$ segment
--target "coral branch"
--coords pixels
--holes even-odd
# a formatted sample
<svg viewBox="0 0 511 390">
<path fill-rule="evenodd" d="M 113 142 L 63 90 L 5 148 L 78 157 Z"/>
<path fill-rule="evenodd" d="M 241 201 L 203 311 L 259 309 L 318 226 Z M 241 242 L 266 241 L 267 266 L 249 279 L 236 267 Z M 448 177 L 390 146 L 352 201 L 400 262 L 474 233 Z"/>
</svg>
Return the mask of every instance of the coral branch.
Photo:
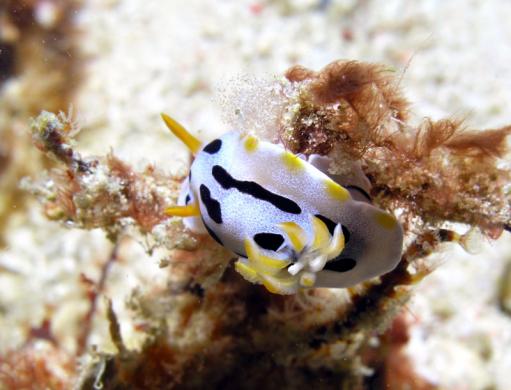
<svg viewBox="0 0 511 390">
<path fill-rule="evenodd" d="M 109 330 L 110 336 L 120 355 L 124 355 L 128 352 L 123 342 L 121 333 L 120 326 L 117 316 L 113 308 L 112 303 L 110 299 L 106 299 L 107 303 L 107 317 L 109 324 Z"/>
<path fill-rule="evenodd" d="M 65 166 L 65 169 L 54 169 L 50 174 L 50 181 L 33 185 L 25 183 L 25 187 L 40 197 L 45 207 L 46 215 L 51 219 L 64 221 L 86 229 L 101 227 L 112 233 L 122 230 L 122 226 L 132 222 L 144 233 L 150 232 L 152 228 L 166 218 L 163 211 L 166 206 L 172 203 L 177 191 L 178 181 L 174 178 L 166 176 L 152 166 L 148 166 L 143 172 L 136 172 L 127 164 L 120 160 L 111 153 L 105 158 L 93 158 L 85 159 L 73 148 L 72 137 L 76 135 L 78 130 L 69 117 L 62 114 L 57 115 L 43 111 L 33 122 L 32 131 L 33 142 L 41 151 Z"/>
<path fill-rule="evenodd" d="M 118 257 L 119 243 L 117 243 L 112 250 L 110 255 L 104 264 L 101 269 L 100 277 L 97 283 L 94 282 L 82 275 L 82 280 L 87 287 L 87 296 L 89 303 L 89 308 L 85 315 L 80 329 L 80 333 L 77 338 L 77 350 L 76 355 L 80 356 L 85 352 L 92 327 L 93 320 L 96 313 L 97 312 L 98 300 L 100 296 L 104 291 L 109 271 L 114 262 L 116 262 Z"/>
</svg>

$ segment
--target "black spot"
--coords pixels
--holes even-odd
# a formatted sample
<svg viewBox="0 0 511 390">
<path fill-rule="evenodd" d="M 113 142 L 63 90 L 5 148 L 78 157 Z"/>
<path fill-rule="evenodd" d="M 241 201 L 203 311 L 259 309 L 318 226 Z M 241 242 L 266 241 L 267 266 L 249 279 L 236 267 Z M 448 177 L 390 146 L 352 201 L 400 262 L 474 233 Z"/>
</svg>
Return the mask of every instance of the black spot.
<svg viewBox="0 0 511 390">
<path fill-rule="evenodd" d="M 188 177 L 189 182 L 191 182 L 192 176 L 192 171 L 190 170 Z"/>
<path fill-rule="evenodd" d="M 209 154 L 214 154 L 218 152 L 221 148 L 222 144 L 222 141 L 219 139 L 215 139 L 203 148 L 203 151 Z"/>
<path fill-rule="evenodd" d="M 344 237 L 345 243 L 346 245 L 350 239 L 350 236 L 351 234 L 347 227 L 344 225 L 342 225 L 342 229 Z"/>
<path fill-rule="evenodd" d="M 283 244 L 284 238 L 280 234 L 268 233 L 256 233 L 253 238 L 258 245 L 264 249 L 275 251 Z"/>
<path fill-rule="evenodd" d="M 372 200 L 370 196 L 365 190 L 360 187 L 352 185 L 348 185 L 350 186 L 345 186 L 346 189 L 350 190 L 355 190 L 359 192 L 361 194 L 370 202 L 372 202 Z"/>
<path fill-rule="evenodd" d="M 335 259 L 330 261 L 326 263 L 324 269 L 327 270 L 338 272 L 345 272 L 349 271 L 355 267 L 356 266 L 356 262 L 354 259 L 350 258 L 337 258 Z"/>
<path fill-rule="evenodd" d="M 185 204 L 188 204 L 190 202 L 191 198 L 189 194 L 187 194 L 185 200 Z"/>
<path fill-rule="evenodd" d="M 235 188 L 241 192 L 253 196 L 253 197 L 270 203 L 282 211 L 294 214 L 301 214 L 301 209 L 297 203 L 289 199 L 269 191 L 257 183 L 249 181 L 240 181 L 234 178 L 223 168 L 221 166 L 215 165 L 212 169 L 212 173 L 216 181 L 225 189 Z"/>
<path fill-rule="evenodd" d="M 222 217 L 220 203 L 215 199 L 211 197 L 211 193 L 208 187 L 202 184 L 200 186 L 200 194 L 201 200 L 206 207 L 209 216 L 215 223 L 222 224 Z"/>
<path fill-rule="evenodd" d="M 331 235 L 335 234 L 334 233 L 335 228 L 337 224 L 328 218 L 320 214 L 316 214 L 315 216 L 325 223 Z M 350 237 L 350 232 L 346 226 L 342 225 L 341 227 L 344 236 L 345 244 L 349 241 Z"/>
<path fill-rule="evenodd" d="M 334 233 L 335 228 L 337 225 L 337 224 L 328 218 L 320 214 L 316 214 L 315 217 L 319 218 L 322 222 L 324 222 L 328 229 L 331 235 L 335 234 Z"/>
<path fill-rule="evenodd" d="M 223 244 L 219 237 L 216 234 L 206 223 L 203 218 L 202 221 L 207 231 L 212 238 L 218 243 L 223 246 Z"/>
</svg>

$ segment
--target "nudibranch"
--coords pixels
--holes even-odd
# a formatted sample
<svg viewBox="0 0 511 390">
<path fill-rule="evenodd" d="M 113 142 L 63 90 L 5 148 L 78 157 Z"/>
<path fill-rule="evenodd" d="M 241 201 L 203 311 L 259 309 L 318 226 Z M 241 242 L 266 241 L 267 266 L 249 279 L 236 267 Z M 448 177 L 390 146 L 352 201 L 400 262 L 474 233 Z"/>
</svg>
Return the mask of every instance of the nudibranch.
<svg viewBox="0 0 511 390">
<path fill-rule="evenodd" d="M 358 165 L 353 168 L 359 173 L 350 175 L 352 182 L 345 182 L 348 178 L 328 176 L 329 158 L 313 155 L 306 160 L 273 143 L 260 140 L 254 136 L 233 131 L 204 145 L 171 117 L 162 114 L 163 119 L 171 131 L 187 145 L 195 157 L 188 176 L 183 183 L 177 206 L 167 207 L 166 215 L 183 217 L 185 226 L 194 232 L 207 234 L 239 257 L 234 267 L 247 281 L 263 284 L 271 293 L 292 294 L 303 288 L 320 287 L 334 288 L 347 287 L 390 271 L 397 265 L 401 255 L 403 236 L 402 228 L 394 216 L 372 205 L 366 188 L 369 182 Z"/>
</svg>

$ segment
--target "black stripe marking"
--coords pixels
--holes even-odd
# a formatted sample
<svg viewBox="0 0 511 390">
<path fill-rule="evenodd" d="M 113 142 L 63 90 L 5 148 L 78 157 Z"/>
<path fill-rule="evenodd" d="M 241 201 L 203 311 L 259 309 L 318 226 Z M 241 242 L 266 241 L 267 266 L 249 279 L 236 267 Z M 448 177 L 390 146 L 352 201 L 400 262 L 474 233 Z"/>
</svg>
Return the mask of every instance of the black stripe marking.
<svg viewBox="0 0 511 390">
<path fill-rule="evenodd" d="M 185 199 L 185 203 L 186 205 L 190 202 L 191 198 L 189 194 L 187 194 Z"/>
<path fill-rule="evenodd" d="M 212 220 L 218 224 L 222 224 L 222 217 L 220 203 L 215 199 L 211 197 L 211 193 L 208 187 L 202 184 L 200 186 L 200 194 L 201 200 L 205 206 L 207 210 L 209 216 Z"/>
<path fill-rule="evenodd" d="M 284 239 L 282 235 L 273 233 L 256 233 L 253 238 L 254 240 L 261 248 L 274 251 L 278 250 L 283 243 Z"/>
<path fill-rule="evenodd" d="M 212 238 L 218 243 L 223 246 L 223 244 L 219 237 L 216 234 L 206 223 L 202 217 L 202 221 L 207 231 Z"/>
<path fill-rule="evenodd" d="M 203 151 L 209 154 L 214 154 L 218 152 L 221 148 L 222 144 L 222 141 L 219 139 L 215 139 L 203 148 Z"/>
<path fill-rule="evenodd" d="M 357 265 L 356 260 L 355 260 L 351 258 L 336 258 L 326 263 L 324 269 L 327 270 L 338 272 L 346 272 L 351 270 Z"/>
<path fill-rule="evenodd" d="M 331 235 L 333 236 L 335 228 L 337 224 L 328 218 L 320 214 L 316 214 L 315 216 L 325 223 Z M 345 244 L 348 243 L 351 234 L 347 227 L 343 225 L 341 225 L 342 231 L 344 236 Z"/>
<path fill-rule="evenodd" d="M 253 197 L 270 203 L 282 211 L 294 214 L 301 214 L 301 209 L 297 203 L 287 198 L 271 192 L 255 182 L 247 181 L 240 181 L 234 178 L 223 168 L 221 166 L 215 165 L 212 169 L 212 174 L 216 181 L 225 189 L 234 188 L 243 193 L 253 196 Z"/>
<path fill-rule="evenodd" d="M 370 196 L 365 190 L 360 187 L 352 185 L 351 185 L 343 187 L 346 188 L 348 190 L 355 190 L 359 192 L 361 194 L 370 202 L 372 202 L 372 200 Z"/>
</svg>

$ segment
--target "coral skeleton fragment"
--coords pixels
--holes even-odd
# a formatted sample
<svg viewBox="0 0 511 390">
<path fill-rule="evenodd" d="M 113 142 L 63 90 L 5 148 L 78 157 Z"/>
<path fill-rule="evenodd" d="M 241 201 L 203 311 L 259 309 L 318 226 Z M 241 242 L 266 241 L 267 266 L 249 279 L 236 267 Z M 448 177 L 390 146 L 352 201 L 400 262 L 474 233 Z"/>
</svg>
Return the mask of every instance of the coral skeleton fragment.
<svg viewBox="0 0 511 390">
<path fill-rule="evenodd" d="M 330 177 L 328 173 L 329 158 L 312 154 L 308 159 L 285 150 L 281 146 L 260 140 L 253 136 L 232 131 L 204 146 L 178 122 L 162 113 L 163 121 L 175 135 L 183 141 L 195 156 L 188 176 L 183 183 L 178 205 L 169 207 L 165 211 L 168 216 L 184 217 L 184 226 L 197 233 L 209 233 L 216 241 L 239 256 L 234 268 L 248 281 L 263 284 L 271 293 L 292 294 L 302 288 L 321 287 L 337 288 L 350 286 L 390 271 L 395 268 L 401 256 L 403 236 L 402 228 L 394 216 L 372 205 L 369 198 L 358 196 L 368 192 L 369 188 L 361 188 L 342 176 Z M 356 183 L 365 183 L 367 178 L 357 178 Z"/>
</svg>

